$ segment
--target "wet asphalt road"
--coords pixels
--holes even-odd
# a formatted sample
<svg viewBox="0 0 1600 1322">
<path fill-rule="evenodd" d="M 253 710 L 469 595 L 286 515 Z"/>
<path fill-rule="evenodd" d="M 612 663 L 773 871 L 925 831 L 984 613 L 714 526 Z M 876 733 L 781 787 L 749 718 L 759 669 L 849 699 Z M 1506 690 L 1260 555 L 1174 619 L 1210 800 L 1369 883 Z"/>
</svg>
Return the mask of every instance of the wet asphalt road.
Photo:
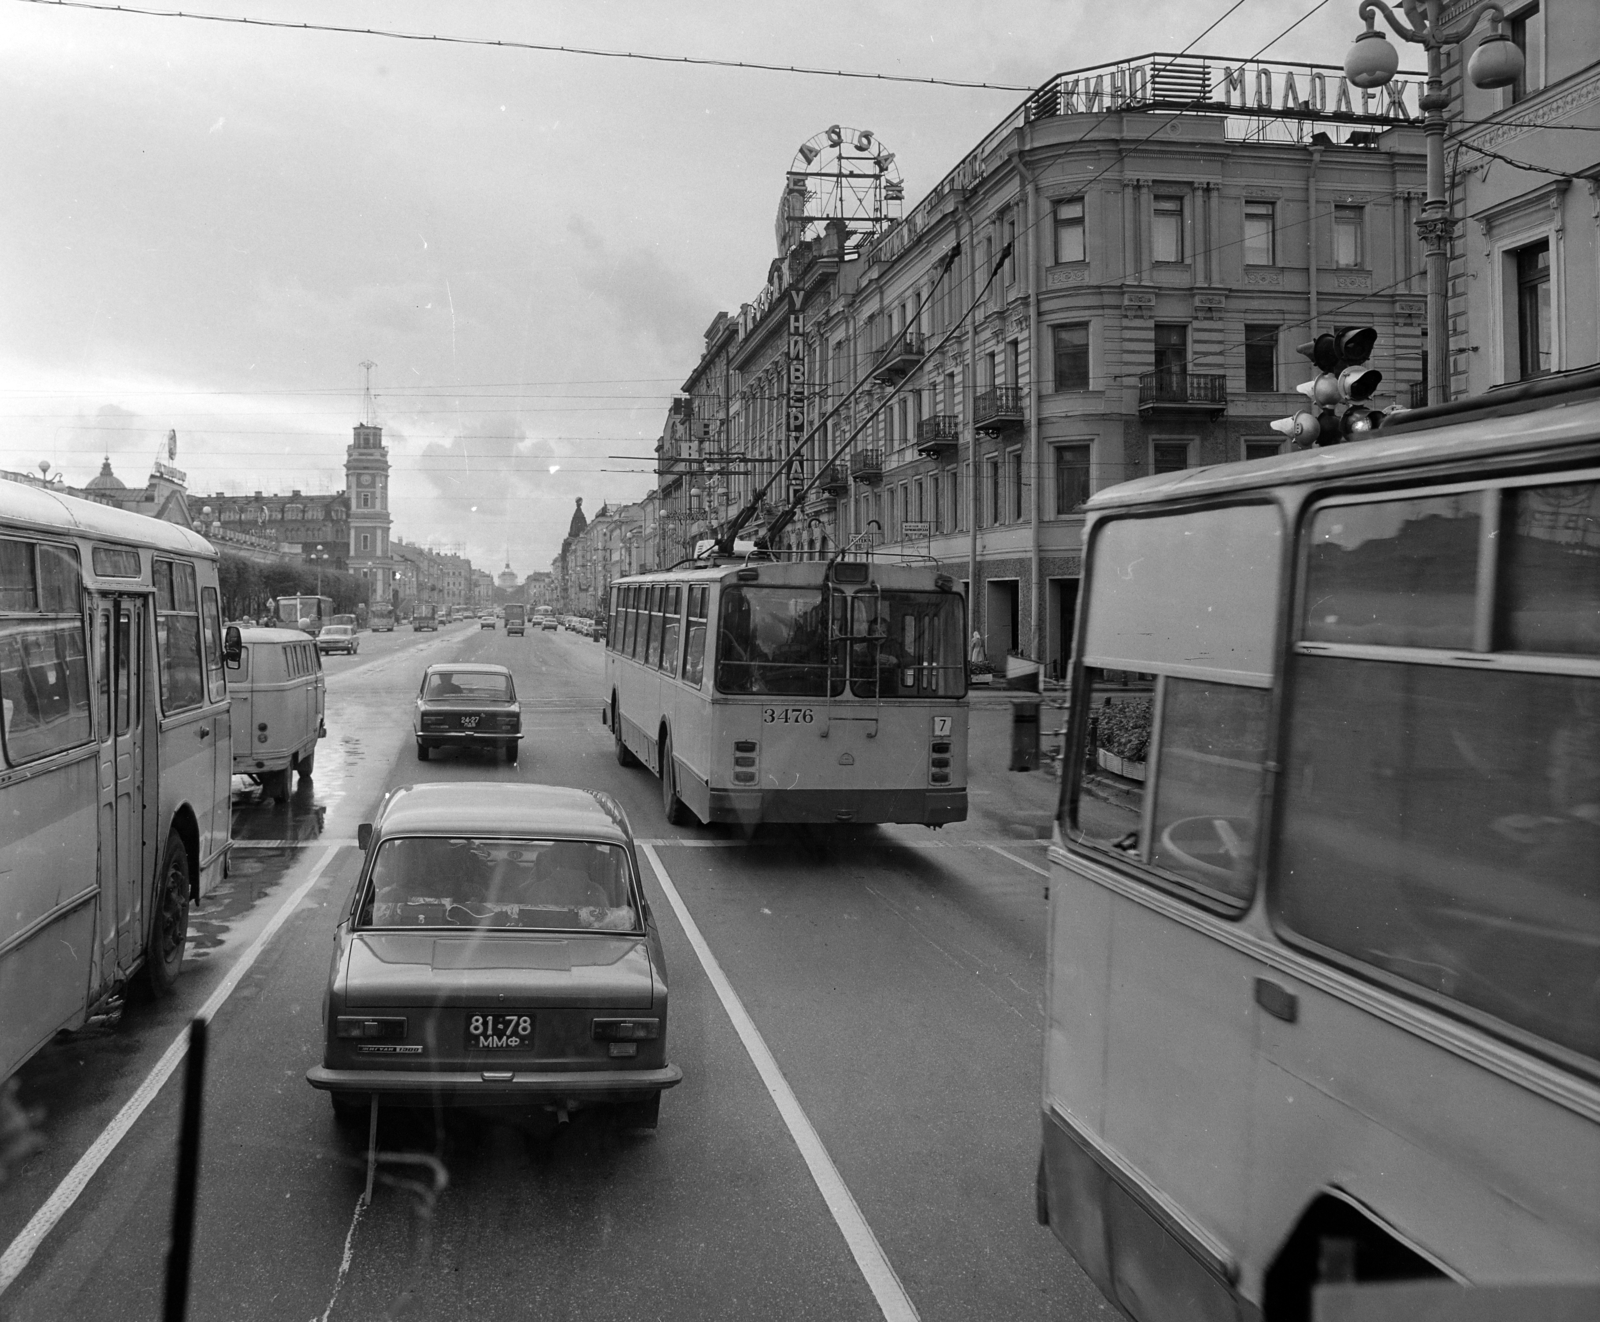
<svg viewBox="0 0 1600 1322">
<path fill-rule="evenodd" d="M 372 1206 L 358 1216 L 366 1152 L 335 1127 L 327 1100 L 302 1078 L 320 1056 L 320 1007 L 334 918 L 358 868 L 354 833 L 387 788 L 420 780 L 527 780 L 595 786 L 614 793 L 660 858 L 922 1319 L 1104 1318 L 1112 1312 L 1033 1215 L 1044 958 L 1041 795 L 1011 792 L 974 715 L 974 820 L 936 833 L 913 827 L 764 831 L 747 841 L 723 830 L 666 827 L 653 775 L 617 767 L 600 711 L 604 649 L 567 631 L 517 638 L 459 625 L 440 634 L 363 635 L 358 656 L 329 658 L 328 736 L 318 751 L 316 781 L 277 806 L 236 780 L 233 873 L 193 916 L 190 961 L 171 1002 L 130 1004 L 120 1023 L 58 1040 L 25 1069 L 23 1099 L 40 1112 L 45 1148 L 0 1186 L 0 1247 L 11 1243 L 285 901 L 318 876 L 213 1019 L 191 1319 L 560 1318 L 877 1318 L 883 1315 L 761 1078 L 648 867 L 673 986 L 671 1057 L 685 1070 L 654 1135 L 619 1133 L 590 1115 L 560 1126 L 541 1116 L 394 1116 L 381 1122 L 379 1182 Z M 120 1322 L 158 1316 L 182 1071 L 164 1085 L 0 1299 L 0 1318 Z M 494 660 L 513 667 L 528 735 L 519 764 L 449 751 L 418 764 L 410 741 L 410 702 L 423 664 L 440 659 Z"/>
</svg>

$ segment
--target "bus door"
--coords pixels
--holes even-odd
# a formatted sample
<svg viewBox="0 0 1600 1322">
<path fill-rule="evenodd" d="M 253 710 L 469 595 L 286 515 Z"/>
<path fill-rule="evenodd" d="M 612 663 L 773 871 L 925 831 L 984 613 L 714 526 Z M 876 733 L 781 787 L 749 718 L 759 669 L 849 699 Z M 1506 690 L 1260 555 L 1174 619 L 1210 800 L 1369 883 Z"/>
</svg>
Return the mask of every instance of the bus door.
<svg viewBox="0 0 1600 1322">
<path fill-rule="evenodd" d="M 98 657 L 97 687 L 101 698 L 99 765 L 99 850 L 102 912 L 108 917 L 102 939 L 105 964 L 123 971 L 130 968 L 142 949 L 144 927 L 143 896 L 144 860 L 143 799 L 144 795 L 143 648 L 143 611 L 140 597 L 99 597 L 95 623 Z"/>
</svg>

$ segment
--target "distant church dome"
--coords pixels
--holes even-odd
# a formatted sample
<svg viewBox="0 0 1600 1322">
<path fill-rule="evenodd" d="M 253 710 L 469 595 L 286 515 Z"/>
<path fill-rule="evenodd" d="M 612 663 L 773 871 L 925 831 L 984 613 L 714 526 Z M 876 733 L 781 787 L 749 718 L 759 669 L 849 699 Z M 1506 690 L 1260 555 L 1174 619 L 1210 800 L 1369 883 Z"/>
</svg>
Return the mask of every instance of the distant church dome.
<svg viewBox="0 0 1600 1322">
<path fill-rule="evenodd" d="M 85 490 L 92 491 L 123 491 L 127 489 L 124 483 L 114 475 L 108 457 L 105 457 L 99 474 L 90 480 L 86 485 Z"/>
</svg>

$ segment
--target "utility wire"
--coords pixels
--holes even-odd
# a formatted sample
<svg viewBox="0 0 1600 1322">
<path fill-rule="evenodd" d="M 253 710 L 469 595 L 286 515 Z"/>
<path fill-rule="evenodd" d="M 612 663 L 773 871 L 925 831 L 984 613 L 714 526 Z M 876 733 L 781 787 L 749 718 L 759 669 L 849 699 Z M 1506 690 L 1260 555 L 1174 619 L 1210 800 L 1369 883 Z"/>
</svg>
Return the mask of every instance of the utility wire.
<svg viewBox="0 0 1600 1322">
<path fill-rule="evenodd" d="M 709 57 L 668 55 L 531 42 L 512 39 L 476 38 L 320 23 L 309 23 L 92 2 L 88 0 L 18 0 L 22 3 L 139 16 L 190 20 L 249 27 L 375 37 L 403 41 L 513 49 L 556 54 L 873 81 L 1008 92 L 1033 92 L 1033 87 L 969 80 L 831 69 Z"/>
<path fill-rule="evenodd" d="M 1502 154 L 1481 146 L 1465 142 L 1457 143 L 1457 150 L 1468 150 L 1507 164 L 1519 170 L 1543 174 L 1574 181 L 1578 176 L 1562 171 L 1531 164 Z"/>
</svg>

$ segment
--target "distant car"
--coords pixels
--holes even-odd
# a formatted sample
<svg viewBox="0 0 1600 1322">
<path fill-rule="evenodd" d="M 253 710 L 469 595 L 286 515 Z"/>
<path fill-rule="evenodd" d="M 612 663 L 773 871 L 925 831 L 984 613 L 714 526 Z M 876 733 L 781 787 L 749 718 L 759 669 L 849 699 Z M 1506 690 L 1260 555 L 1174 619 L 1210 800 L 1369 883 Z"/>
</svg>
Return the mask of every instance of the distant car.
<svg viewBox="0 0 1600 1322">
<path fill-rule="evenodd" d="M 604 792 L 536 784 L 457 782 L 403 786 L 386 797 L 374 822 L 357 828 L 364 859 L 361 876 L 339 922 L 326 996 L 324 1062 L 306 1073 L 311 1086 L 329 1092 L 335 1114 L 343 1121 L 364 1122 L 373 1096 L 383 1105 L 537 1106 L 562 1113 L 603 1106 L 625 1127 L 656 1129 L 662 1092 L 682 1081 L 682 1070 L 666 1060 L 667 980 L 662 943 L 641 882 L 631 830 L 621 808 Z"/>
<path fill-rule="evenodd" d="M 333 625 L 348 625 L 354 628 L 358 626 L 358 622 L 357 617 L 353 614 L 339 614 L 334 616 L 330 619 L 329 623 Z"/>
<path fill-rule="evenodd" d="M 322 629 L 316 638 L 316 646 L 319 654 L 328 654 L 334 652 L 341 652 L 354 655 L 358 652 L 358 643 L 355 626 L 350 624 L 329 624 Z"/>
<path fill-rule="evenodd" d="M 502 752 L 507 763 L 517 762 L 522 735 L 519 705 L 511 675 L 505 666 L 481 663 L 436 663 L 426 668 L 415 704 L 414 733 L 418 760 L 428 760 L 432 750 L 439 747 L 484 748 Z"/>
<path fill-rule="evenodd" d="M 557 619 L 553 616 L 545 616 L 540 618 L 539 625 L 541 631 L 557 631 L 559 627 Z"/>
<path fill-rule="evenodd" d="M 479 617 L 480 630 L 484 628 L 492 630 L 496 629 L 496 617 L 492 614 L 486 614 Z"/>
</svg>

